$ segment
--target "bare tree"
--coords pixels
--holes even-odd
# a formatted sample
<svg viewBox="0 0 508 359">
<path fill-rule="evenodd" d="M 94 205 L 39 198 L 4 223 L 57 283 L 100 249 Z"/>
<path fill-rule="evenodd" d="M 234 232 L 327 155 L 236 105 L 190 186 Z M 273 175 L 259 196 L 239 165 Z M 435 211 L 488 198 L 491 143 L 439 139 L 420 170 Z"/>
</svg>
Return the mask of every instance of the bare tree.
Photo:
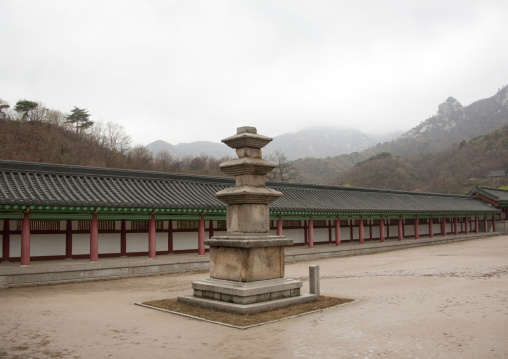
<svg viewBox="0 0 508 359">
<path fill-rule="evenodd" d="M 135 169 L 144 170 L 152 170 L 153 161 L 153 157 L 150 151 L 144 146 L 140 145 L 136 145 L 131 149 L 127 153 L 131 167 L 131 168 Z"/>
<path fill-rule="evenodd" d="M 282 151 L 274 151 L 268 156 L 268 160 L 277 165 L 271 172 L 267 174 L 267 178 L 270 180 L 285 182 L 298 182 L 301 180 L 299 174 L 297 170 L 294 166 L 293 162 L 290 162 Z"/>
<path fill-rule="evenodd" d="M 47 109 L 45 116 L 45 122 L 65 128 L 67 125 L 65 122 L 66 118 L 64 114 L 61 111 L 52 109 Z"/>
<path fill-rule="evenodd" d="M 106 143 L 108 148 L 118 152 L 124 154 L 130 149 L 132 142 L 131 138 L 124 130 L 123 126 L 116 124 L 112 122 L 107 122 L 104 131 L 104 135 L 106 138 Z"/>
<path fill-rule="evenodd" d="M 155 161 L 154 165 L 156 171 L 165 172 L 178 172 L 180 168 L 180 164 L 178 160 L 174 158 L 171 155 L 168 151 L 160 151 L 162 152 L 158 152 L 155 156 Z"/>
<path fill-rule="evenodd" d="M 7 101 L 0 99 L 0 120 L 5 120 L 9 118 L 10 117 L 8 112 L 10 107 L 10 106 Z"/>
</svg>

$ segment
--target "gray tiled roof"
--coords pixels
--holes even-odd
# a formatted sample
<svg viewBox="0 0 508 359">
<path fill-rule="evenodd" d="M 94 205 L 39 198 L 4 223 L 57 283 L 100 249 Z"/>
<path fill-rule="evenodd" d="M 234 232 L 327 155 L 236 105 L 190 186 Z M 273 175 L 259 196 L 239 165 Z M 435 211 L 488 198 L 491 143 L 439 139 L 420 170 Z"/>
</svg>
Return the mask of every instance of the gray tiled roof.
<svg viewBox="0 0 508 359">
<path fill-rule="evenodd" d="M 508 203 L 508 190 L 505 190 L 487 187 L 480 186 L 476 186 L 469 194 L 469 195 L 473 195 L 478 194 L 499 203 Z"/>
<path fill-rule="evenodd" d="M 225 205 L 215 197 L 215 193 L 228 187 L 234 186 L 234 180 L 230 178 L 111 169 L 8 161 L 0 161 L 0 205 L 74 206 L 163 209 L 225 209 Z M 321 213 L 383 214 L 420 213 L 487 213 L 498 211 L 474 197 L 398 191 L 392 191 L 346 187 L 270 182 L 268 186 L 282 192 L 283 196 L 275 201 L 270 207 L 272 212 L 284 212 L 288 214 Z"/>
</svg>

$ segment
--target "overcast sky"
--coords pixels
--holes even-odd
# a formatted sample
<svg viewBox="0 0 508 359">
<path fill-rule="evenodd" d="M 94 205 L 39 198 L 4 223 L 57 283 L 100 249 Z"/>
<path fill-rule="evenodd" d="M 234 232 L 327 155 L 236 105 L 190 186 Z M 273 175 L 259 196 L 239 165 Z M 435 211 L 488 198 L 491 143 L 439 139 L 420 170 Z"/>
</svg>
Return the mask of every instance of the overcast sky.
<svg viewBox="0 0 508 359">
<path fill-rule="evenodd" d="M 161 139 L 173 144 L 202 140 L 217 142 L 235 133 L 237 127 L 247 125 L 258 127 L 258 133 L 271 137 L 313 126 L 353 127 L 368 133 L 383 133 L 408 130 L 435 113 L 438 105 L 452 95 L 465 106 L 479 99 L 491 96 L 508 83 L 508 1 L 470 0 L 451 1 L 443 0 L 302 1 L 294 0 L 278 1 L 206 0 L 156 1 L 0 0 L 0 97 L 13 107 L 19 99 L 40 101 L 50 108 L 68 112 L 75 106 L 88 109 L 94 120 L 121 124 L 137 145 Z"/>
</svg>

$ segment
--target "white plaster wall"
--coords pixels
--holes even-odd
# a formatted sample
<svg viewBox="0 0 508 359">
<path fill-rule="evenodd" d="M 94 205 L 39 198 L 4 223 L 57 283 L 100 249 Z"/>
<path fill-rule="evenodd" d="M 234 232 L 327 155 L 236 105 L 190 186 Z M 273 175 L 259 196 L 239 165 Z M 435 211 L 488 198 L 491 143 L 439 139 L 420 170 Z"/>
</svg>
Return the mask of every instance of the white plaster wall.
<svg viewBox="0 0 508 359">
<path fill-rule="evenodd" d="M 10 234 L 10 252 L 9 257 L 20 257 L 21 255 L 21 235 L 18 235 Z"/>
<path fill-rule="evenodd" d="M 419 224 L 419 234 L 422 235 L 428 235 L 429 233 L 429 225 L 427 224 Z"/>
<path fill-rule="evenodd" d="M 350 240 L 350 228 L 348 227 L 341 227 L 340 229 L 341 241 L 348 240 Z"/>
<path fill-rule="evenodd" d="M 168 234 L 167 232 L 163 232 L 157 233 L 156 231 L 156 251 L 167 251 L 168 249 Z"/>
<path fill-rule="evenodd" d="M 475 230 L 476 232 L 476 223 L 473 217 L 471 220 L 470 218 L 470 231 L 474 232 Z"/>
<path fill-rule="evenodd" d="M 446 223 L 446 232 L 448 233 L 452 232 L 452 223 Z"/>
<path fill-rule="evenodd" d="M 390 237 L 397 237 L 398 235 L 398 225 L 390 225 L 389 227 L 389 231 Z"/>
<path fill-rule="evenodd" d="M 353 227 L 353 238 L 351 239 L 355 240 L 359 240 L 359 228 L 357 227 Z"/>
<path fill-rule="evenodd" d="M 404 235 L 407 236 L 414 236 L 414 225 L 410 224 L 412 225 L 404 225 Z"/>
<path fill-rule="evenodd" d="M 301 229 L 283 229 L 283 235 L 292 240 L 293 240 L 293 244 L 304 243 L 305 241 L 305 236 L 304 238 L 305 233 L 303 228 Z"/>
<path fill-rule="evenodd" d="M 380 238 L 380 233 L 379 226 L 377 225 L 373 226 L 372 227 L 372 238 Z"/>
<path fill-rule="evenodd" d="M 434 235 L 442 233 L 441 232 L 441 223 L 435 223 L 434 221 L 433 226 L 433 233 Z"/>
<path fill-rule="evenodd" d="M 328 228 L 314 228 L 314 242 L 328 242 L 329 240 L 329 232 Z"/>
<path fill-rule="evenodd" d="M 98 233 L 98 253 L 102 254 L 103 253 L 120 253 L 121 249 L 121 233 Z"/>
<path fill-rule="evenodd" d="M 148 252 L 148 233 L 127 233 L 126 236 L 126 249 L 127 253 L 132 252 Z"/>
<path fill-rule="evenodd" d="M 173 233 L 173 250 L 198 250 L 198 231 L 195 232 L 179 232 Z"/>
<path fill-rule="evenodd" d="M 61 255 L 65 255 L 66 239 L 66 234 L 37 234 L 35 235 L 31 235 L 30 242 L 30 256 L 44 256 Z"/>
<path fill-rule="evenodd" d="M 72 255 L 86 254 L 90 254 L 90 234 L 86 233 L 78 234 L 74 233 L 72 237 Z"/>
</svg>

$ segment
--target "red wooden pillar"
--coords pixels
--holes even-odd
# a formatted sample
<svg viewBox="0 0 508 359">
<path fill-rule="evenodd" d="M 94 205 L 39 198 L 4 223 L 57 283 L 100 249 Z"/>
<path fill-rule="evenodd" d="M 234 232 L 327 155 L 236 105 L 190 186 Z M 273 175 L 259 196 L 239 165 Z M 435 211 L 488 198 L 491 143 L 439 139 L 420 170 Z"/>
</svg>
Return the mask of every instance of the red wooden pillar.
<svg viewBox="0 0 508 359">
<path fill-rule="evenodd" d="M 10 255 L 10 220 L 8 219 L 4 219 L 3 233 L 2 240 L 2 260 L 5 261 L 9 261 Z"/>
<path fill-rule="evenodd" d="M 173 224 L 171 219 L 169 219 L 168 222 L 168 251 L 169 253 L 173 253 L 174 252 L 173 245 Z"/>
<path fill-rule="evenodd" d="M 380 242 L 385 242 L 385 231 L 384 218 L 381 218 L 380 221 L 379 232 L 380 230 Z"/>
<path fill-rule="evenodd" d="M 340 246 L 341 245 L 340 228 L 340 219 L 338 216 L 335 222 L 335 238 L 336 246 Z"/>
<path fill-rule="evenodd" d="M 470 226 L 469 217 L 466 217 L 465 220 L 465 233 L 468 234 L 469 234 Z"/>
<path fill-rule="evenodd" d="M 433 217 L 429 218 L 429 238 L 433 238 L 433 218 L 431 218 Z"/>
<path fill-rule="evenodd" d="M 454 219 L 454 234 L 457 235 L 458 235 L 458 219 L 456 216 Z"/>
<path fill-rule="evenodd" d="M 149 258 L 153 259 L 156 258 L 156 231 L 155 214 L 151 214 L 149 221 L 148 246 Z"/>
<path fill-rule="evenodd" d="M 415 221 L 414 224 L 414 229 L 415 239 L 419 239 L 419 219 L 417 216 L 414 221 Z"/>
<path fill-rule="evenodd" d="M 492 226 L 493 232 L 496 232 L 496 219 L 494 214 L 492 217 Z"/>
<path fill-rule="evenodd" d="M 71 219 L 67 219 L 66 222 L 66 257 L 67 259 L 71 259 L 72 257 L 72 221 Z"/>
<path fill-rule="evenodd" d="M 364 228 L 363 217 L 361 217 L 359 223 L 359 244 L 364 244 Z"/>
<path fill-rule="evenodd" d="M 311 217 L 309 221 L 308 230 L 309 234 L 308 235 L 309 241 L 309 245 L 308 243 L 309 248 L 313 248 L 314 246 L 314 233 L 313 218 Z"/>
<path fill-rule="evenodd" d="M 205 247 L 204 243 L 205 239 L 205 224 L 204 217 L 202 214 L 198 222 L 198 255 L 205 255 Z"/>
<path fill-rule="evenodd" d="M 442 222 L 442 235 L 445 236 L 446 236 L 447 231 L 446 230 L 446 217 L 443 217 Z"/>
<path fill-rule="evenodd" d="M 121 256 L 126 256 L 127 254 L 127 248 L 126 239 L 127 235 L 126 228 L 126 221 L 127 220 L 123 219 L 121 221 L 121 245 L 120 252 Z"/>
<path fill-rule="evenodd" d="M 487 216 L 484 216 L 484 231 L 487 232 L 488 232 L 488 223 Z"/>
<path fill-rule="evenodd" d="M 22 221 L 21 236 L 21 266 L 28 266 L 30 263 L 30 221 L 28 213 L 24 213 Z"/>
<path fill-rule="evenodd" d="M 92 216 L 90 227 L 90 261 L 93 262 L 97 262 L 98 260 L 98 218 L 96 213 L 95 212 Z"/>
<path fill-rule="evenodd" d="M 479 218 L 477 215 L 475 218 L 475 232 L 478 233 L 479 233 Z"/>
<path fill-rule="evenodd" d="M 401 241 L 403 240 L 403 220 L 404 219 L 400 218 L 398 220 L 398 240 Z"/>
<path fill-rule="evenodd" d="M 278 220 L 277 221 L 277 236 L 282 236 L 283 234 L 283 223 L 282 216 L 279 216 Z"/>
</svg>

